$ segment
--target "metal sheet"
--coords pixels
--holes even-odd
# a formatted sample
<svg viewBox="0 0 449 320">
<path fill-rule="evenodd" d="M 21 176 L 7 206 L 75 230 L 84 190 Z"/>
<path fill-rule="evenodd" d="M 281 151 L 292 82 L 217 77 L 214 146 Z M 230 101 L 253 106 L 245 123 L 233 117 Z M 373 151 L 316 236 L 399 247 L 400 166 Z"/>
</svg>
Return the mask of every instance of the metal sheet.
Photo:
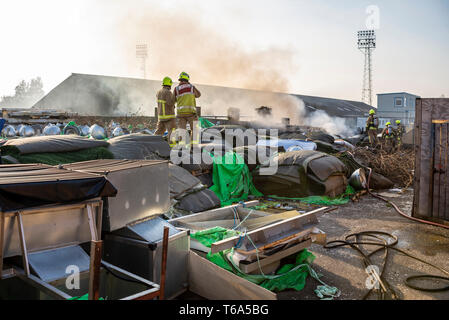
<svg viewBox="0 0 449 320">
<path fill-rule="evenodd" d="M 169 227 L 169 238 L 181 232 L 172 225 L 165 220 L 159 217 L 156 217 L 142 222 L 127 226 L 122 232 L 118 232 L 118 234 L 140 240 L 143 240 L 151 243 L 155 243 L 161 241 L 163 236 L 163 231 L 164 227 Z"/>
<path fill-rule="evenodd" d="M 104 217 L 104 231 L 112 231 L 120 229 L 133 222 L 144 219 L 150 216 L 164 213 L 168 210 L 170 205 L 168 175 L 168 161 L 110 160 L 96 160 L 94 161 L 89 161 L 85 164 L 81 163 L 63 166 L 67 169 L 76 170 L 91 173 L 102 174 L 106 175 L 107 179 L 114 185 L 118 192 L 116 198 L 108 198 L 108 208 L 107 213 Z"/>
<path fill-rule="evenodd" d="M 160 276 L 162 241 L 155 242 L 156 250 L 141 241 L 131 239 L 120 236 L 116 236 L 117 232 L 111 234 L 107 234 L 104 243 L 104 260 L 156 283 L 160 283 Z M 169 237 L 165 291 L 165 297 L 170 299 L 175 297 L 187 290 L 188 282 L 188 274 L 187 270 L 190 245 L 190 238 L 187 231 L 180 231 L 176 235 Z M 160 228 L 162 233 L 163 227 Z"/>
<path fill-rule="evenodd" d="M 50 212 L 38 213 L 27 215 L 23 215 L 24 233 L 28 252 L 33 252 L 53 248 L 77 244 L 90 241 L 91 237 L 87 215 L 84 209 L 73 209 L 71 210 L 65 210 Z M 16 218 L 13 216 L 5 217 L 5 232 L 4 257 L 9 257 L 21 254 L 20 243 Z"/>
<path fill-rule="evenodd" d="M 39 278 L 46 282 L 54 281 L 60 279 L 65 278 L 72 272 L 66 273 L 68 266 L 74 266 L 78 267 L 80 272 L 89 271 L 90 258 L 80 246 L 70 246 L 66 247 L 31 253 L 28 256 L 30 265 Z"/>
<path fill-rule="evenodd" d="M 188 289 L 188 258 L 190 246 L 190 238 L 185 230 L 183 232 L 183 236 L 178 237 L 175 239 L 169 239 L 166 274 L 165 291 L 165 297 L 168 299 L 172 299 Z M 158 241 L 153 266 L 154 274 L 153 281 L 160 284 L 162 251 L 162 241 Z"/>
</svg>

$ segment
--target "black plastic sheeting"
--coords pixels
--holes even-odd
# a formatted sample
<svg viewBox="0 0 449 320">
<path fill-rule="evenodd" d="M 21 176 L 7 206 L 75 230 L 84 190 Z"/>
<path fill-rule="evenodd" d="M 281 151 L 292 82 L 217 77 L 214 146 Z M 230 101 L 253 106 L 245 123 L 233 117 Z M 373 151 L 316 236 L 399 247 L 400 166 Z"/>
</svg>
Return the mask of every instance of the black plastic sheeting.
<svg viewBox="0 0 449 320">
<path fill-rule="evenodd" d="M 0 165 L 0 212 L 24 209 L 34 207 L 51 204 L 66 204 L 79 202 L 99 197 L 113 197 L 117 194 L 117 190 L 106 178 L 102 176 L 60 169 L 44 165 Z"/>
</svg>

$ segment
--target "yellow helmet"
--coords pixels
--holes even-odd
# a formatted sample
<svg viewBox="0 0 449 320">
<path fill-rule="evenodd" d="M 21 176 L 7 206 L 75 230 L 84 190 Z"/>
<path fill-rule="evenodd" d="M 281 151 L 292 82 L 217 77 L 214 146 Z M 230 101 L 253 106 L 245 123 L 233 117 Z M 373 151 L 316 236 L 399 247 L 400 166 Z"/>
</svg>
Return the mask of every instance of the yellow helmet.
<svg viewBox="0 0 449 320">
<path fill-rule="evenodd" d="M 392 124 L 390 123 L 392 122 L 387 122 L 386 124 L 387 126 Z"/>
<path fill-rule="evenodd" d="M 165 86 L 172 86 L 173 82 L 171 78 L 167 77 L 165 77 L 162 82 L 162 85 Z"/>
<path fill-rule="evenodd" d="M 400 120 L 396 120 L 396 124 L 400 124 L 402 122 Z"/>
<path fill-rule="evenodd" d="M 370 116 L 372 114 L 375 114 L 375 110 L 373 109 L 372 108 L 369 112 Z"/>
<path fill-rule="evenodd" d="M 190 80 L 190 76 L 185 72 L 181 72 L 181 74 L 179 76 L 179 81 L 184 80 L 190 81 L 188 80 Z"/>
</svg>

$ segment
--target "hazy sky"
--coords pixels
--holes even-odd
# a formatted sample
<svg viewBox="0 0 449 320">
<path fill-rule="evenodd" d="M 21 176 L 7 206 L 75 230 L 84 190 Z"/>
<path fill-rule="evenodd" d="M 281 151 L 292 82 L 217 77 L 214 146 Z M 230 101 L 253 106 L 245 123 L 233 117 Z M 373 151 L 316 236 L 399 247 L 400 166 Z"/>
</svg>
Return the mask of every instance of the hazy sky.
<svg viewBox="0 0 449 320">
<path fill-rule="evenodd" d="M 273 65 L 263 58 L 263 71 L 259 66 L 256 78 L 269 76 L 272 68 L 285 78 L 285 91 L 301 94 L 361 100 L 363 56 L 356 46 L 356 31 L 366 28 L 367 6 L 374 5 L 379 8 L 379 28 L 377 32 L 377 48 L 374 53 L 374 93 L 406 91 L 425 97 L 449 96 L 449 0 L 382 0 L 378 1 L 350 0 L 284 0 L 270 1 L 166 0 L 162 1 L 126 0 L 0 0 L 0 95 L 11 94 L 19 80 L 42 76 L 46 93 L 72 73 L 83 73 L 133 77 L 140 77 L 139 65 L 135 57 L 135 45 L 137 41 L 148 42 L 150 47 L 147 73 L 149 79 L 158 79 L 165 75 L 164 68 L 170 73 L 189 72 L 194 83 L 206 83 L 241 86 L 237 69 L 234 83 L 231 76 L 222 80 L 216 68 L 197 73 L 193 64 L 185 63 L 193 69 L 174 71 L 173 65 L 182 65 L 182 60 L 195 60 L 196 54 L 209 45 L 217 46 L 217 41 L 209 42 L 207 38 L 188 42 L 194 49 L 189 51 L 189 47 L 177 48 L 178 38 L 189 32 L 189 26 L 198 25 L 226 41 L 227 48 L 238 48 L 249 55 L 270 50 L 281 53 L 272 57 Z M 173 36 L 163 40 L 153 37 L 155 30 L 148 32 L 142 28 L 146 13 L 166 20 L 162 28 L 172 28 Z M 173 43 L 173 50 L 164 62 L 165 53 L 158 51 L 160 40 L 167 49 Z M 148 24 L 145 28 L 158 29 L 157 25 Z M 133 24 L 136 18 L 141 22 Z"/>
</svg>

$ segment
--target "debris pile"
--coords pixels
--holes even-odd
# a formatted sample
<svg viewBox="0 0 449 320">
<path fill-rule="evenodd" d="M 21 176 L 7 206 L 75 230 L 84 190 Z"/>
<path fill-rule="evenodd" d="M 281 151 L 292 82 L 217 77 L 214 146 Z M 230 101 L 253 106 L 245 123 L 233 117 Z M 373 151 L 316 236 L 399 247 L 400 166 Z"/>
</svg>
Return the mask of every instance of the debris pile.
<svg viewBox="0 0 449 320">
<path fill-rule="evenodd" d="M 389 178 L 393 182 L 399 187 L 406 188 L 410 187 L 413 183 L 414 171 L 414 151 L 411 149 L 405 149 L 398 152 L 387 152 L 380 149 L 376 149 L 358 148 L 354 150 L 354 156 L 362 163 L 368 167 L 372 168 L 375 172 Z"/>
</svg>

